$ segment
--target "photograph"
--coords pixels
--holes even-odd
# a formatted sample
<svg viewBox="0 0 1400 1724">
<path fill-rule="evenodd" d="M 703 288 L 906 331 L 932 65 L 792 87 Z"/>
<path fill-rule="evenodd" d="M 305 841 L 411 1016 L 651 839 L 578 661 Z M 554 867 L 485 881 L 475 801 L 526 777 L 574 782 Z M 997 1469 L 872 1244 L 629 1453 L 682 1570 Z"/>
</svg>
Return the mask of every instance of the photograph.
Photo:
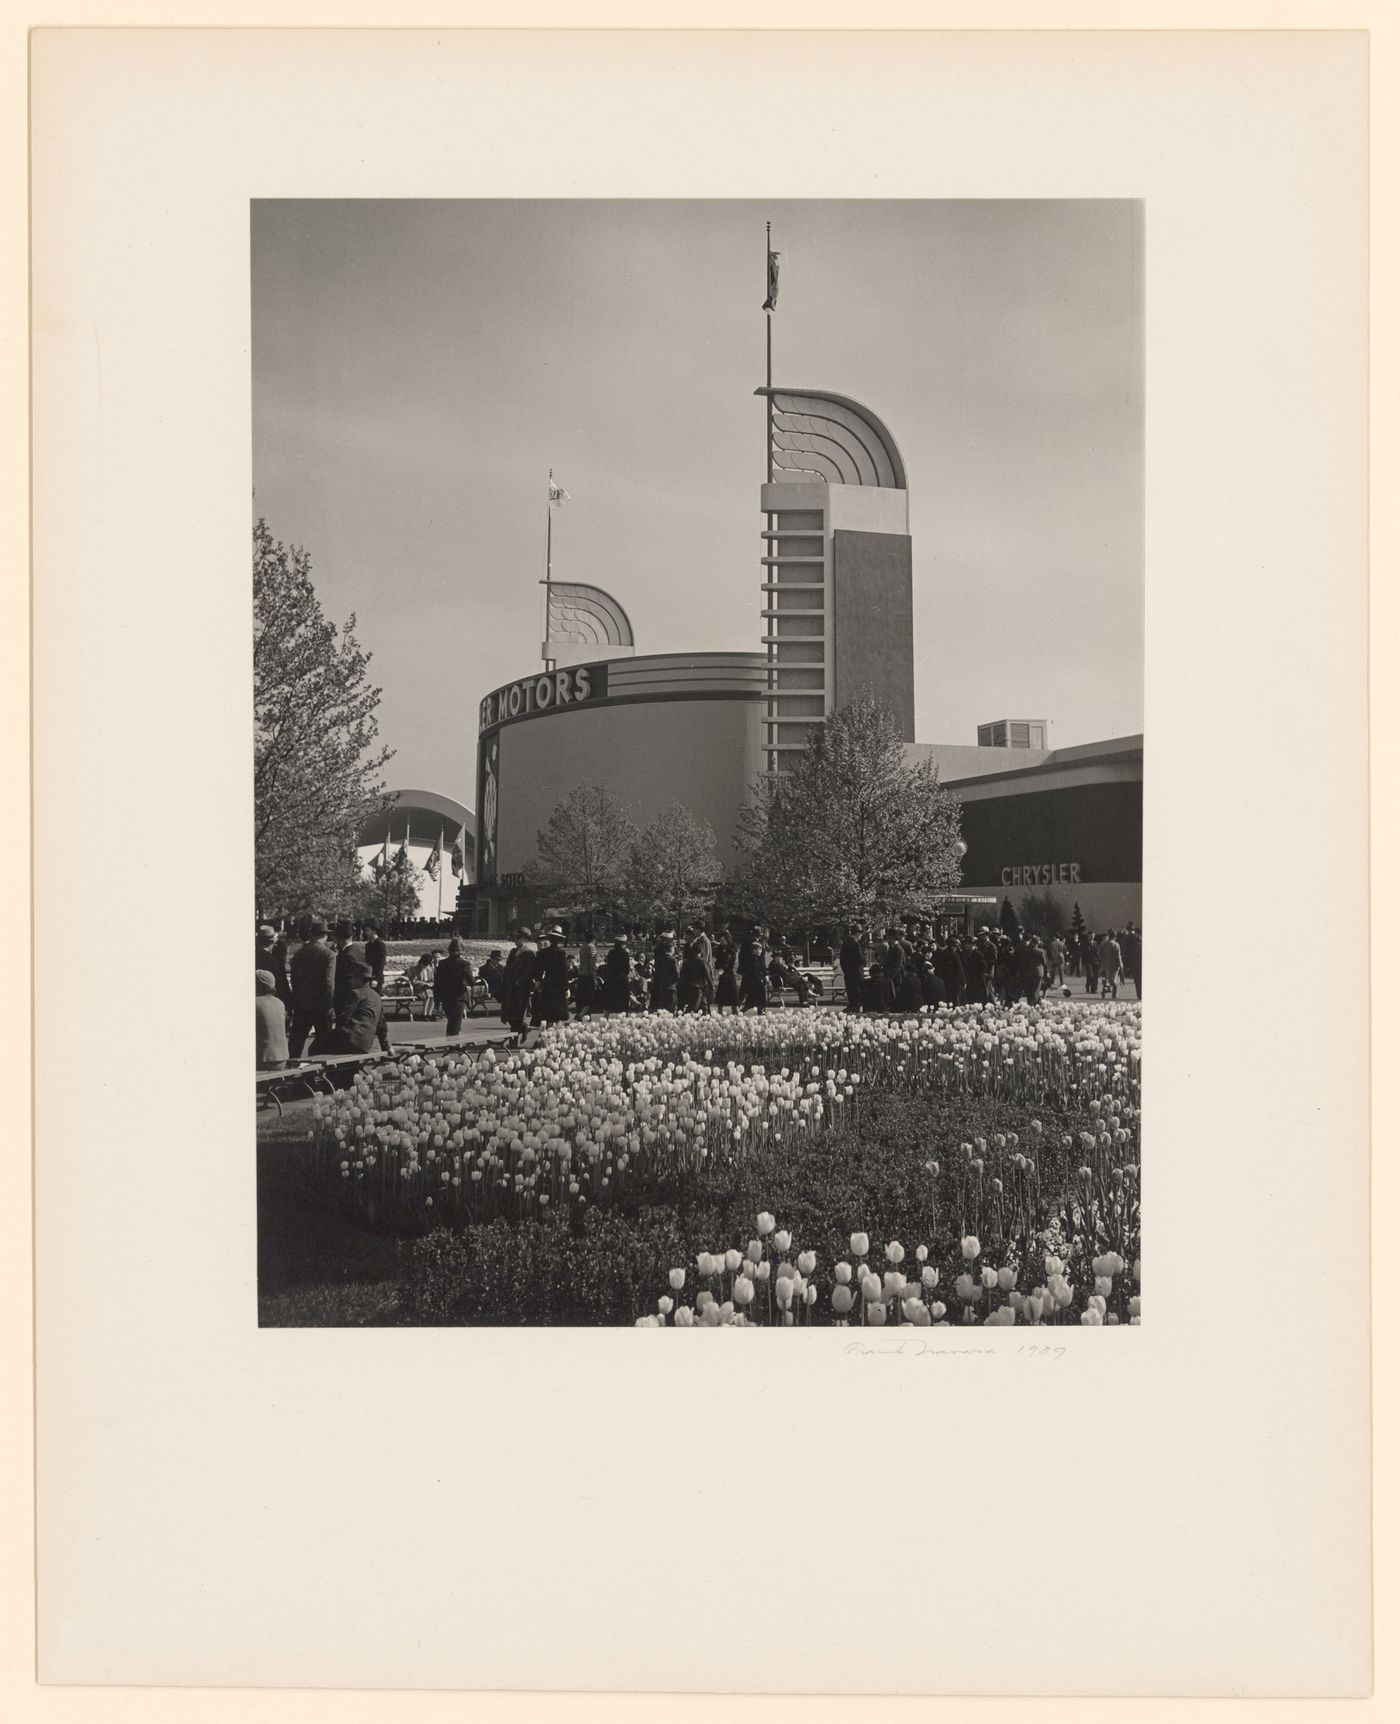
<svg viewBox="0 0 1400 1724">
<path fill-rule="evenodd" d="M 872 1328 L 1138 1326 L 1141 1315 L 1145 199 L 283 199 L 250 203 L 257 1280 L 261 1327 L 459 1326 L 842 1327 L 862 1346 Z"/>
</svg>

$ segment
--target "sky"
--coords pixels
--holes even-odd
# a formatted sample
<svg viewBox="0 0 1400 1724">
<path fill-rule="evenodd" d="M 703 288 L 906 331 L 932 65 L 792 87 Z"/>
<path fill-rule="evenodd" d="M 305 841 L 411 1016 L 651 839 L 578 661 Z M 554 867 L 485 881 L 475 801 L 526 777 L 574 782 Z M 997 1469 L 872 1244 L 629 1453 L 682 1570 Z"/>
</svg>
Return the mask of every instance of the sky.
<svg viewBox="0 0 1400 1724">
<path fill-rule="evenodd" d="M 352 614 L 382 695 L 380 738 L 396 751 L 386 779 L 472 802 L 479 698 L 538 667 L 549 469 L 571 497 L 554 515 L 553 576 L 603 585 L 630 613 L 639 653 L 761 649 L 764 405 L 765 220 L 782 263 L 773 333 L 775 385 L 826 390 L 858 400 L 886 424 L 905 461 L 913 542 L 916 730 L 920 742 L 974 743 L 979 721 L 1047 718 L 1051 747 L 1108 739 L 1143 728 L 1143 206 L 1131 201 L 256 201 L 252 208 L 253 510 L 280 540 L 307 548 L 321 605 L 337 624 Z"/>
</svg>

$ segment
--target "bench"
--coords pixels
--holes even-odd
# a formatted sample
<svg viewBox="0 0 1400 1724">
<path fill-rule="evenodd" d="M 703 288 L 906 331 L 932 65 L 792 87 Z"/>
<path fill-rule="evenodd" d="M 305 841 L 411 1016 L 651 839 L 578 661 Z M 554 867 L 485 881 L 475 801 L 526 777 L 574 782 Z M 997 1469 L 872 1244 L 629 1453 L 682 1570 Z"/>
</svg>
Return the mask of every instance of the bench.
<svg viewBox="0 0 1400 1724">
<path fill-rule="evenodd" d="M 400 1057 L 403 1052 L 416 1050 L 401 1047 L 388 1054 L 377 1048 L 369 1052 L 322 1056 L 289 1063 L 285 1067 L 256 1071 L 256 1091 L 260 1100 L 265 1096 L 277 1106 L 279 1117 L 284 1113 L 279 1087 L 284 1083 L 302 1084 L 308 1097 L 316 1095 L 318 1083 L 324 1086 L 324 1093 L 333 1093 L 333 1088 L 326 1075 L 328 1071 L 347 1067 L 356 1068 Z"/>
</svg>

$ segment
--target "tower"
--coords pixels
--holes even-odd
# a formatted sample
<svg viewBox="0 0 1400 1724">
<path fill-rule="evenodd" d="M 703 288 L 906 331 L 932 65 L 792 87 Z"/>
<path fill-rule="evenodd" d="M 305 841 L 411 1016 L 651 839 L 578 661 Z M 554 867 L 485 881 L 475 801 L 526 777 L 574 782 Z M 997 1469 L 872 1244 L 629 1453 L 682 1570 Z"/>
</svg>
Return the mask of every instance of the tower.
<svg viewBox="0 0 1400 1724">
<path fill-rule="evenodd" d="M 765 643 L 769 684 L 764 737 L 765 766 L 779 772 L 806 745 L 813 725 L 865 692 L 894 714 L 906 743 L 914 740 L 912 624 L 912 556 L 905 475 L 901 457 L 887 429 L 868 409 L 844 397 L 805 389 L 763 388 L 770 409 L 770 481 L 762 486 Z"/>
</svg>

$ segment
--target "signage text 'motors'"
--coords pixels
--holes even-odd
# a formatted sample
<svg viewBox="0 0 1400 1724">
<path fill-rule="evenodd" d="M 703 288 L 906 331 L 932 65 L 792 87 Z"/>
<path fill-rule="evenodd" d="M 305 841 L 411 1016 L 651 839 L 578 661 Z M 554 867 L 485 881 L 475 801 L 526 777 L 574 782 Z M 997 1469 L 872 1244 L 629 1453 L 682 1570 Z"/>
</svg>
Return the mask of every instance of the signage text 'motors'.
<svg viewBox="0 0 1400 1724">
<path fill-rule="evenodd" d="M 485 697 L 480 704 L 479 728 L 483 731 L 510 720 L 533 715 L 565 706 L 581 704 L 606 697 L 607 688 L 607 667 L 605 663 L 549 671 L 508 684 Z"/>
</svg>

